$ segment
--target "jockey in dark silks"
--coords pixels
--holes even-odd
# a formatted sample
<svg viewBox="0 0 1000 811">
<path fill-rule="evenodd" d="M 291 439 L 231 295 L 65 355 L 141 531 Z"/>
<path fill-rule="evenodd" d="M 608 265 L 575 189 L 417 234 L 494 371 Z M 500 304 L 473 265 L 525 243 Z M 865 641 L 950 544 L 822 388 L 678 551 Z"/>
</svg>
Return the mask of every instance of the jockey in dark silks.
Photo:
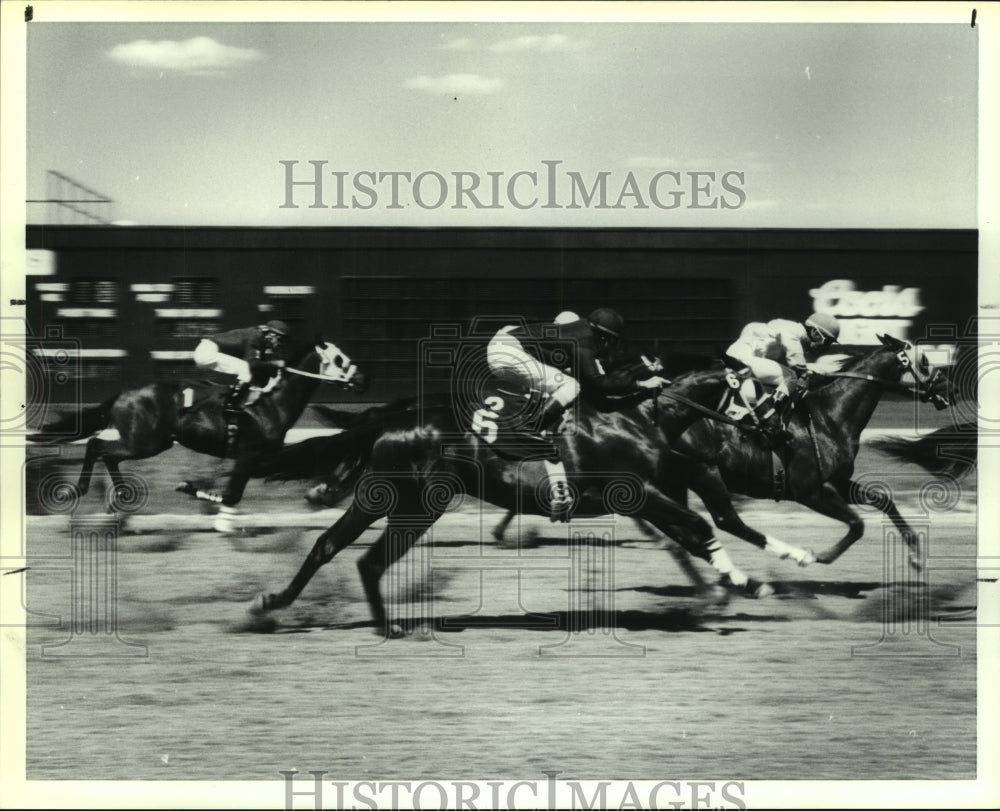
<svg viewBox="0 0 1000 811">
<path fill-rule="evenodd" d="M 805 375 L 808 370 L 807 363 L 815 360 L 837 342 L 841 327 L 836 318 L 826 313 L 814 313 L 802 323 L 783 319 L 775 319 L 768 322 L 753 322 L 744 327 L 739 338 L 727 349 L 726 358 L 735 360 L 734 366 L 745 366 L 764 384 L 775 387 L 773 398 L 773 408 L 763 415 L 766 422 L 772 422 L 775 409 L 781 411 L 783 420 L 787 419 L 789 408 L 806 389 Z"/>
<path fill-rule="evenodd" d="M 199 367 L 237 376 L 225 404 L 225 410 L 231 413 L 239 411 L 251 383 L 264 385 L 285 365 L 284 351 L 289 333 L 289 327 L 282 321 L 274 320 L 264 325 L 236 329 L 210 336 L 202 340 L 194 351 L 193 360 Z"/>
<path fill-rule="evenodd" d="M 666 385 L 667 381 L 654 375 L 650 367 L 640 363 L 606 372 L 602 364 L 614 348 L 624 329 L 624 321 L 618 313 L 608 308 L 599 308 L 586 318 L 560 323 L 505 327 L 496 334 L 487 347 L 487 359 L 490 369 L 498 378 L 520 383 L 549 395 L 541 419 L 541 430 L 547 430 L 558 424 L 568 406 L 581 394 L 605 402 L 610 398 L 645 393 L 652 397 L 658 387 Z"/>
<path fill-rule="evenodd" d="M 642 362 L 607 373 L 602 366 L 623 332 L 625 320 L 610 308 L 599 308 L 583 319 L 572 320 L 569 313 L 560 314 L 556 323 L 535 324 L 526 326 L 508 326 L 498 331 L 487 346 L 487 361 L 490 369 L 497 378 L 525 386 L 549 395 L 543 407 L 539 428 L 543 433 L 558 426 L 566 410 L 581 393 L 589 399 L 608 403 L 611 398 L 623 398 L 620 407 L 631 406 L 656 394 L 657 389 L 669 382 L 654 375 L 654 369 Z M 552 483 L 551 504 L 553 517 L 567 515 L 572 504 L 562 462 L 547 462 Z"/>
</svg>

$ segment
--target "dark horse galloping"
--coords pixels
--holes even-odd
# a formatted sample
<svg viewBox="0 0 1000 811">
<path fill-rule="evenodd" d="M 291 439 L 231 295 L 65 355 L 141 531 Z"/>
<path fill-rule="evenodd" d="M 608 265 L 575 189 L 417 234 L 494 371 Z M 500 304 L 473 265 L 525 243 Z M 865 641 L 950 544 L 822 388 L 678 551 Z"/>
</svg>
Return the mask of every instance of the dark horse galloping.
<svg viewBox="0 0 1000 811">
<path fill-rule="evenodd" d="M 287 430 L 297 421 L 320 381 L 336 383 L 349 388 L 363 389 L 367 379 L 334 344 L 320 340 L 300 347 L 274 387 L 239 413 L 236 439 L 229 448 L 228 423 L 223 407 L 225 389 L 194 407 L 185 410 L 183 389 L 179 383 L 160 382 L 118 393 L 100 405 L 76 415 L 68 415 L 28 439 L 34 441 L 57 440 L 65 443 L 95 433 L 89 440 L 78 484 L 79 495 L 87 494 L 96 460 L 102 460 L 114 482 L 110 507 L 114 506 L 116 493 L 124 492 L 126 485 L 119 468 L 120 461 L 151 458 L 171 448 L 175 441 L 197 452 L 219 457 L 234 456 L 235 462 L 224 493 L 220 496 L 195 490 L 188 482 L 177 489 L 232 507 L 240 501 L 249 478 L 261 462 L 280 452 Z M 66 428 L 78 424 L 82 427 L 75 435 L 64 435 Z"/>
<path fill-rule="evenodd" d="M 547 475 L 542 461 L 511 462 L 496 454 L 477 434 L 461 429 L 450 402 L 424 408 L 405 407 L 374 409 L 345 432 L 288 446 L 271 465 L 272 478 L 299 479 L 331 472 L 341 493 L 353 488 L 356 496 L 342 517 L 319 537 L 299 572 L 281 593 L 258 595 L 252 608 L 257 613 L 290 606 L 316 572 L 380 517 L 388 517 L 387 529 L 357 564 L 377 630 L 394 637 L 403 631 L 389 622 L 378 582 L 388 567 L 401 558 L 445 511 L 452 495 L 466 493 L 498 506 L 538 515 L 549 515 Z M 578 493 L 574 516 L 597 516 L 618 512 L 643 518 L 678 541 L 688 551 L 711 564 L 730 583 L 753 592 L 758 586 L 734 566 L 703 518 L 665 495 L 672 475 L 671 443 L 707 410 L 719 405 L 728 388 L 725 368 L 717 368 L 681 376 L 655 398 L 623 411 L 605 413 L 581 402 L 573 431 L 556 438 L 570 485 Z M 628 510 L 621 505 L 621 490 L 631 490 Z"/>
<path fill-rule="evenodd" d="M 846 536 L 826 550 L 815 555 L 815 561 L 829 565 L 864 534 L 864 522 L 851 505 L 875 505 L 891 519 L 909 548 L 911 566 L 921 567 L 918 538 L 900 514 L 893 500 L 880 493 L 870 493 L 852 479 L 861 436 L 885 390 L 900 388 L 903 375 L 912 375 L 919 398 L 941 410 L 949 405 L 940 392 L 947 384 L 938 371 L 930 372 L 927 361 L 911 343 L 887 336 L 878 336 L 882 345 L 865 356 L 850 359 L 838 370 L 823 375 L 833 380 L 810 390 L 789 422 L 790 438 L 783 496 L 848 525 Z M 732 507 L 731 492 L 763 499 L 775 498 L 771 451 L 758 434 L 742 433 L 730 425 L 706 420 L 694 424 L 675 445 L 675 450 L 694 461 L 677 466 L 666 493 L 685 504 L 687 488 L 696 493 L 710 512 L 717 527 L 783 557 L 792 557 L 804 565 L 812 556 L 747 526 Z"/>
</svg>

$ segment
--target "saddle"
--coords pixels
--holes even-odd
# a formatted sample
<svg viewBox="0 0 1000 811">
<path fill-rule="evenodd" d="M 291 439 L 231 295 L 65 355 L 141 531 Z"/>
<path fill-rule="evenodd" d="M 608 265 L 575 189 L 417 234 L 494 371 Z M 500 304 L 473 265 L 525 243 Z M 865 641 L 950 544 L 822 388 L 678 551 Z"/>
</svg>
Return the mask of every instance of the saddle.
<svg viewBox="0 0 1000 811">
<path fill-rule="evenodd" d="M 195 380 L 183 381 L 178 392 L 174 394 L 174 399 L 178 409 L 178 414 L 182 416 L 188 413 L 198 411 L 206 407 L 210 403 L 217 403 L 221 407 L 226 402 L 231 386 L 211 380 Z M 256 402 L 265 394 L 270 391 L 271 387 L 250 386 L 240 410 L 242 410 Z"/>
<path fill-rule="evenodd" d="M 540 392 L 491 378 L 483 387 L 479 394 L 460 406 L 463 427 L 475 434 L 499 456 L 510 461 L 539 460 L 555 461 L 559 459 L 559 450 L 552 438 L 540 435 L 539 430 L 544 404 L 547 396 Z"/>
</svg>

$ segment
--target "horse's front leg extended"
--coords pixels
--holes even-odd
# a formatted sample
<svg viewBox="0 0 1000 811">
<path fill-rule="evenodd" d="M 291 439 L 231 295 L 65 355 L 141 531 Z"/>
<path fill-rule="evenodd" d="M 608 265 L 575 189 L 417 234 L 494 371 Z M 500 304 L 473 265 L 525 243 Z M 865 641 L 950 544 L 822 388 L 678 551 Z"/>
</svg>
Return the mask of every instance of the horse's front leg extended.
<svg viewBox="0 0 1000 811">
<path fill-rule="evenodd" d="M 827 482 L 820 489 L 798 499 L 800 503 L 821 514 L 842 522 L 848 526 L 848 531 L 844 537 L 830 548 L 816 555 L 816 561 L 825 564 L 831 564 L 864 534 L 864 523 L 861 518 L 841 496 L 833 485 Z"/>
<path fill-rule="evenodd" d="M 678 542 L 681 546 L 693 555 L 709 563 L 722 577 L 723 582 L 734 586 L 753 596 L 762 597 L 774 593 L 769 585 L 752 579 L 735 565 L 726 551 L 714 536 L 711 526 L 695 512 L 678 504 L 648 483 L 645 488 L 645 499 L 638 515 Z"/>
<path fill-rule="evenodd" d="M 690 481 L 691 488 L 701 499 L 710 513 L 717 528 L 736 536 L 783 559 L 791 559 L 801 566 L 806 566 L 816 561 L 811 551 L 789 544 L 772 536 L 763 534 L 744 523 L 733 505 L 730 493 L 717 470 L 705 468 L 699 471 Z"/>
<path fill-rule="evenodd" d="M 88 440 L 83 464 L 77 486 L 80 495 L 86 495 L 89 490 L 94 468 L 97 459 L 101 457 L 104 441 L 95 436 Z"/>
<path fill-rule="evenodd" d="M 230 473 L 226 487 L 222 495 L 221 501 L 224 506 L 232 507 L 240 502 L 250 478 L 258 456 L 241 456 L 236 461 Z"/>
<path fill-rule="evenodd" d="M 902 517 L 891 496 L 881 491 L 871 491 L 853 480 L 849 480 L 843 485 L 837 488 L 839 493 L 851 504 L 877 507 L 891 520 L 899 532 L 908 550 L 910 566 L 916 571 L 922 571 L 924 564 L 918 536 Z"/>
<path fill-rule="evenodd" d="M 352 504 L 335 524 L 321 534 L 298 572 L 287 587 L 281 592 L 268 594 L 262 593 L 255 597 L 250 608 L 251 613 L 262 613 L 286 607 L 295 600 L 317 571 L 337 554 L 356 540 L 380 516 L 362 510 Z"/>
</svg>

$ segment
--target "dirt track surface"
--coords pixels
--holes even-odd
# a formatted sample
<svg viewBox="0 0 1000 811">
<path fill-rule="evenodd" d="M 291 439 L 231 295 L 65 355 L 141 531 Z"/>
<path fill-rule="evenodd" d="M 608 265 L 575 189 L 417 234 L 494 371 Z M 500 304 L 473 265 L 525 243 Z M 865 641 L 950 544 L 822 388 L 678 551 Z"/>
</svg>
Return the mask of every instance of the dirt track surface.
<svg viewBox="0 0 1000 811">
<path fill-rule="evenodd" d="M 326 779 L 543 778 L 542 769 L 562 771 L 561 779 L 957 779 L 976 775 L 975 481 L 935 506 L 918 493 L 928 479 L 861 454 L 858 473 L 877 471 L 893 482 L 902 509 L 927 531 L 930 566 L 923 580 L 913 578 L 876 512 L 865 510 L 867 534 L 833 566 L 800 568 L 720 534 L 736 563 L 777 587 L 778 595 L 763 601 L 732 595 L 725 605 L 708 604 L 661 547 L 623 517 L 570 526 L 610 541 L 571 541 L 570 529 L 533 518 L 511 527 L 509 545 L 496 545 L 487 532 L 501 513 L 469 501 L 434 527 L 434 547 L 422 542 L 382 581 L 393 612 L 412 633 L 405 639 L 382 642 L 373 634 L 354 563 L 377 535 L 379 524 L 317 574 L 295 605 L 261 621 L 250 618 L 245 608 L 257 591 L 281 589 L 298 568 L 319 532 L 339 512 L 310 513 L 302 500 L 304 485 L 252 483 L 244 505 L 258 516 L 250 528 L 225 537 L 214 533 L 197 505 L 169 489 L 184 473 L 211 473 L 217 463 L 179 449 L 134 467 L 152 488 L 131 529 L 121 530 L 116 572 L 118 635 L 102 653 L 133 655 L 90 658 L 75 656 L 95 635 L 72 629 L 69 516 L 29 517 L 27 591 L 31 622 L 28 638 L 28 779 L 279 780 L 278 769 L 328 770 Z M 746 501 L 739 506 L 758 529 L 819 551 L 841 536 L 841 526 L 794 505 Z M 91 492 L 76 514 L 100 511 L 100 492 Z M 282 802 L 278 782 L 268 804 Z"/>
</svg>

